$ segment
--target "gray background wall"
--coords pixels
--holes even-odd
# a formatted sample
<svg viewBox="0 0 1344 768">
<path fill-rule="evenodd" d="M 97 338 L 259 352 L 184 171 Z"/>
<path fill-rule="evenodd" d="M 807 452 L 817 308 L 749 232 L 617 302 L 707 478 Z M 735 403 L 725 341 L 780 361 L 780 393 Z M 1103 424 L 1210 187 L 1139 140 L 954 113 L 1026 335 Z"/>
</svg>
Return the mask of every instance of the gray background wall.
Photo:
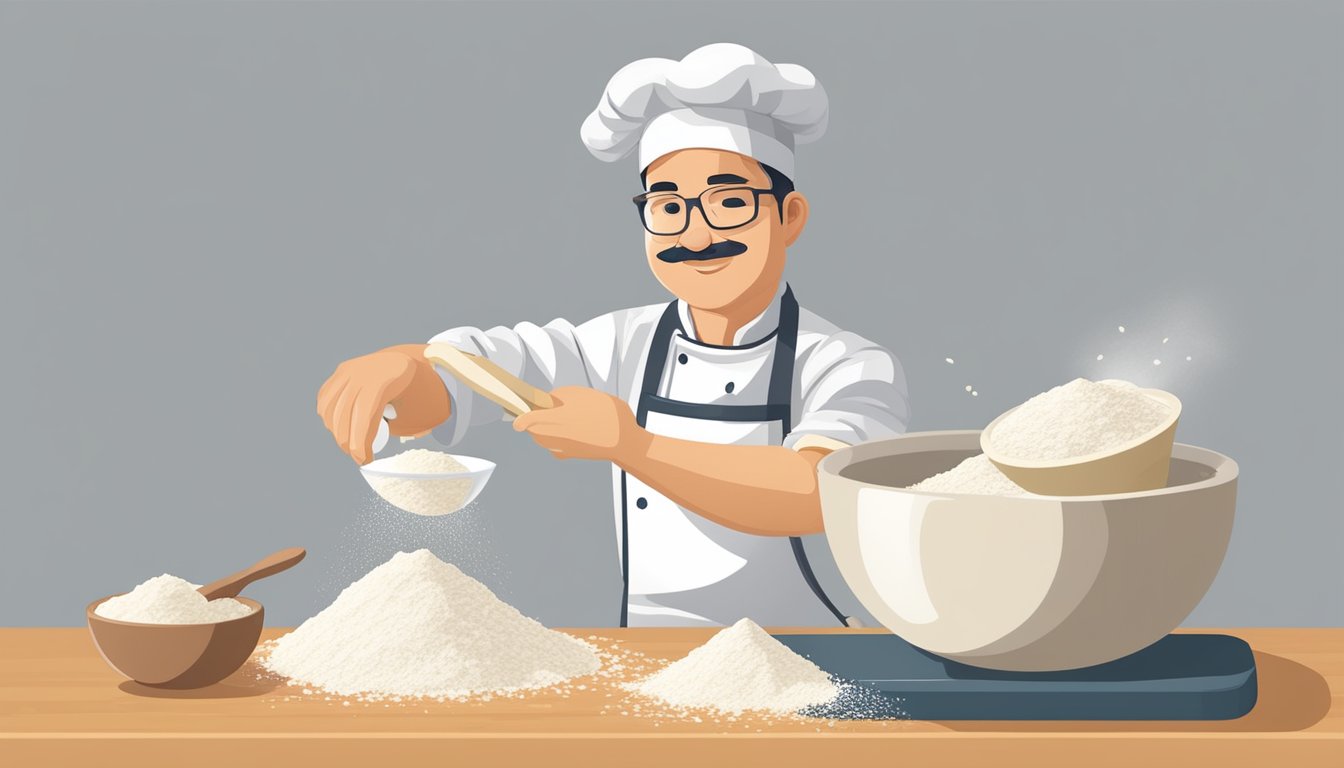
<svg viewBox="0 0 1344 768">
<path fill-rule="evenodd" d="M 596 162 L 579 143 L 576 130 L 616 68 L 645 55 L 678 58 L 703 43 L 732 40 L 813 69 L 833 99 L 830 135 L 801 151 L 799 185 L 815 205 L 807 234 L 790 255 L 790 277 L 804 305 L 897 351 L 909 374 L 915 430 L 976 427 L 1028 396 L 1076 376 L 1122 376 L 1177 392 L 1186 405 L 1178 439 L 1231 454 L 1243 467 L 1236 531 L 1219 579 L 1186 625 L 1341 625 L 1344 615 L 1338 475 L 1342 464 L 1341 248 L 1344 244 L 1344 14 L 1339 3 L 683 4 L 0 4 L 0 305 L 3 509 L 0 561 L 5 625 L 80 624 L 85 602 L 165 571 L 207 581 L 282 545 L 306 545 L 310 560 L 289 575 L 251 587 L 277 625 L 298 623 L 395 550 L 430 545 L 526 612 L 556 626 L 613 624 L 619 586 L 605 466 L 558 462 L 507 428 L 479 433 L 462 450 L 502 463 L 475 510 L 445 519 L 417 519 L 379 505 L 313 413 L 316 389 L 340 360 L 393 343 L 423 340 L 445 327 L 574 318 L 667 298 L 642 263 L 640 232 L 627 200 L 637 187 L 635 164 Z M 572 203 L 521 212 L 517 192 L 539 188 Z"/>
</svg>

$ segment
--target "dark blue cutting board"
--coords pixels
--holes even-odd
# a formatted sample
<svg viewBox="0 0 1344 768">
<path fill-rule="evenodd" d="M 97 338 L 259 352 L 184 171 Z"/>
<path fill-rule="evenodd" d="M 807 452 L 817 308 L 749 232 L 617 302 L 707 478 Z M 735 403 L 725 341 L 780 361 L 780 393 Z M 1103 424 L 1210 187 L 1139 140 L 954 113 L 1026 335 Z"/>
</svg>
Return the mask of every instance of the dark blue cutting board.
<svg viewBox="0 0 1344 768">
<path fill-rule="evenodd" d="M 1116 661 L 1082 669 L 1054 672 L 1007 672 L 972 667 L 919 650 L 893 634 L 799 634 L 774 637 L 836 677 L 856 682 L 881 694 L 859 708 L 842 703 L 808 713 L 837 718 L 908 718 L 930 720 L 1216 720 L 1237 718 L 1251 711 L 1257 699 L 1257 678 L 1253 654 L 1248 644 L 1238 638 L 1217 634 L 1170 634 L 1147 648 Z"/>
</svg>

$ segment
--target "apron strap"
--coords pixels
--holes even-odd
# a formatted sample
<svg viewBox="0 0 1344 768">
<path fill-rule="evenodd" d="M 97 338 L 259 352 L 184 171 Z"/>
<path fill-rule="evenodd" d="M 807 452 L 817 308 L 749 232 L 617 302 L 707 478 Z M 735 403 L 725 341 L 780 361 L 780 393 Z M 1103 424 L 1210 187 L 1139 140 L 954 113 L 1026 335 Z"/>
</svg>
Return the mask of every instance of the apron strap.
<svg viewBox="0 0 1344 768">
<path fill-rule="evenodd" d="M 751 420 L 780 420 L 785 438 L 791 432 L 793 424 L 791 411 L 799 316 L 799 307 L 790 287 L 786 284 L 781 300 L 776 341 L 766 406 L 758 410 L 750 406 L 723 406 L 717 415 L 720 420 L 733 420 L 726 417 L 736 409 L 742 409 L 741 416 L 752 416 Z M 638 400 L 636 418 L 638 426 L 645 427 L 651 405 L 659 405 L 659 411 L 675 411 L 676 403 L 658 395 L 673 335 L 681 326 L 678 301 L 671 301 L 658 321 L 650 345 Z M 825 594 L 810 565 L 800 537 L 789 537 L 795 560 L 805 581 L 813 593 L 842 626 L 855 626 L 854 621 L 843 614 Z M 619 626 L 628 627 L 629 589 L 629 539 L 626 476 L 624 469 L 621 474 L 621 509 L 622 573 L 623 587 Z M 697 406 L 698 411 L 706 406 Z"/>
<path fill-rule="evenodd" d="M 646 426 L 649 400 L 648 395 L 657 395 L 664 371 L 673 333 L 681 328 L 678 306 L 678 302 L 674 300 L 667 307 L 661 316 L 655 329 L 646 361 L 636 414 L 637 422 L 640 427 Z"/>
<path fill-rule="evenodd" d="M 824 591 L 811 568 L 801 537 L 790 537 L 790 542 L 795 559 L 805 581 L 813 593 L 827 609 L 842 625 L 847 627 L 862 626 L 855 618 L 845 616 L 829 598 Z"/>
<path fill-rule="evenodd" d="M 782 297 L 774 361 L 769 389 L 769 403 L 776 408 L 782 408 L 783 434 L 786 438 L 792 429 L 791 409 L 799 316 L 799 308 L 790 286 L 786 286 L 785 292 Z M 842 613 L 825 593 L 810 565 L 801 537 L 793 536 L 790 540 L 791 548 L 800 571 L 809 588 L 830 613 L 844 626 L 853 626 L 853 620 Z"/>
<path fill-rule="evenodd" d="M 781 301 L 771 376 L 768 392 L 767 402 L 772 406 L 783 409 L 782 424 L 784 438 L 790 433 L 793 425 L 791 411 L 799 316 L 799 308 L 790 286 L 786 285 Z"/>
<path fill-rule="evenodd" d="M 677 300 L 667 306 L 656 325 L 646 360 L 644 373 L 636 411 L 637 424 L 642 428 L 646 426 L 650 399 L 646 396 L 651 392 L 657 394 L 664 371 L 673 333 L 681 327 Z M 628 627 L 629 591 L 629 543 L 627 473 L 621 470 L 621 541 L 622 593 L 619 627 Z"/>
<path fill-rule="evenodd" d="M 620 482 L 621 500 L 621 540 L 622 590 L 622 596 L 619 619 L 619 627 L 624 628 L 628 626 L 629 590 L 629 549 L 627 473 L 622 469 Z"/>
</svg>

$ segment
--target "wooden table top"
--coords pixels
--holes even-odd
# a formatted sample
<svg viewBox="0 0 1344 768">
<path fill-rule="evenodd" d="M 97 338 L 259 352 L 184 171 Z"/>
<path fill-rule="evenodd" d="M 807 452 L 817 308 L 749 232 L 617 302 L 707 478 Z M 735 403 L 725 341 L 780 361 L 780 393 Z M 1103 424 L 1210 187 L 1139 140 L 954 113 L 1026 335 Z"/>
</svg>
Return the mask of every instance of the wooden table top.
<svg viewBox="0 0 1344 768">
<path fill-rule="evenodd" d="M 564 690 L 474 702 L 369 702 L 304 692 L 269 676 L 253 661 L 221 684 L 197 691 L 161 691 L 124 680 L 101 660 L 84 628 L 0 628 L 0 763 L 7 765 L 235 764 L 294 760 L 303 764 L 468 765 L 572 764 L 641 766 L 727 763 L 761 759 L 783 765 L 862 760 L 917 766 L 948 763 L 1090 766 L 1219 762 L 1269 766 L 1344 765 L 1344 629 L 1252 629 L 1188 630 L 1231 634 L 1246 640 L 1256 652 L 1260 699 L 1250 715 L 1231 721 L 885 721 L 877 722 L 703 717 L 700 722 L 667 715 L 632 697 L 610 679 L 577 680 Z M 567 629 L 626 659 L 628 673 L 645 664 L 679 658 L 712 635 L 712 629 Z M 263 639 L 277 637 L 288 630 L 268 629 Z"/>
</svg>

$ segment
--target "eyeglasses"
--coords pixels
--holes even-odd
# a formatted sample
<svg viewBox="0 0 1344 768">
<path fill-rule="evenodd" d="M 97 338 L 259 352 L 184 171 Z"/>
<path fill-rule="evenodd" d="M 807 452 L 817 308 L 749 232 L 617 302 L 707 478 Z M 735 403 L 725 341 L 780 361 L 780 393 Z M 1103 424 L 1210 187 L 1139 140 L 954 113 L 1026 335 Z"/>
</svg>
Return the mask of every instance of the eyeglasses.
<svg viewBox="0 0 1344 768">
<path fill-rule="evenodd" d="M 639 211 L 643 226 L 652 234 L 662 236 L 678 235 L 689 228 L 691 209 L 699 205 L 709 227 L 720 230 L 741 227 L 753 221 L 759 213 L 759 196 L 771 193 L 773 189 L 758 189 L 744 186 L 710 188 L 696 198 L 685 198 L 672 192 L 645 192 L 632 198 Z"/>
</svg>

